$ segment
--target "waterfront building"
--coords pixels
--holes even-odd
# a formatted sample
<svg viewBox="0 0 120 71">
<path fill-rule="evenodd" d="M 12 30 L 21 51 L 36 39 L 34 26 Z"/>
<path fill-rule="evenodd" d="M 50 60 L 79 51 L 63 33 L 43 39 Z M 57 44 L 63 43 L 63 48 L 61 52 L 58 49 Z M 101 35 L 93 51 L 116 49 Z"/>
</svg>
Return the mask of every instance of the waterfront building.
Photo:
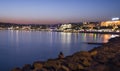
<svg viewBox="0 0 120 71">
<path fill-rule="evenodd" d="M 62 24 L 59 29 L 62 30 L 71 29 L 72 27 L 72 25 L 70 24 Z"/>
<path fill-rule="evenodd" d="M 112 20 L 111 21 L 107 21 L 101 22 L 100 26 L 109 27 L 110 26 L 115 27 L 113 26 L 117 27 L 115 26 L 120 26 L 120 19 L 118 18 L 112 18 Z"/>
<path fill-rule="evenodd" d="M 22 26 L 22 30 L 31 30 L 31 26 Z"/>
<path fill-rule="evenodd" d="M 86 27 L 88 29 L 93 29 L 94 27 L 98 27 L 99 26 L 99 22 L 83 22 L 83 27 L 85 28 Z"/>
</svg>

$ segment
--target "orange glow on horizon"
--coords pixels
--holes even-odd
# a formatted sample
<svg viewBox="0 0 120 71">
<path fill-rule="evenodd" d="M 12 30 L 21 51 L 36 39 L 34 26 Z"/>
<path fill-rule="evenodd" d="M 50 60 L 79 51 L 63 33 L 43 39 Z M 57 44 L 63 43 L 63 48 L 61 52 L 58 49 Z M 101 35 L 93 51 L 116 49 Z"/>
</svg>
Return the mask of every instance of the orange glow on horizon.
<svg viewBox="0 0 120 71">
<path fill-rule="evenodd" d="M 0 22 L 10 23 L 23 24 L 56 24 L 60 22 L 60 23 L 63 22 L 65 21 L 52 20 L 45 19 L 47 20 L 41 19 L 37 19 L 39 20 L 33 19 L 20 19 L 6 18 L 2 18 L 1 20 L 0 18 Z"/>
</svg>

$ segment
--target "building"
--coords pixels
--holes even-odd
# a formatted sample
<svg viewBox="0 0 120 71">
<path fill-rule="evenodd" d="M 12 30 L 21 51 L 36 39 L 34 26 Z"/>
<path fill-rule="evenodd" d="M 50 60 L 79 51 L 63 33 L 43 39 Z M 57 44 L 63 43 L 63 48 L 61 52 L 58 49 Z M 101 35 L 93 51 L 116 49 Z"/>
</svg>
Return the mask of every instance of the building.
<svg viewBox="0 0 120 71">
<path fill-rule="evenodd" d="M 110 21 L 101 22 L 100 26 L 103 27 L 103 26 L 106 27 L 112 26 L 112 27 L 116 26 L 120 26 L 120 22 L 119 18 L 112 18 L 112 20 Z"/>
<path fill-rule="evenodd" d="M 59 29 L 62 30 L 71 29 L 72 27 L 72 25 L 70 24 L 62 24 Z"/>
<path fill-rule="evenodd" d="M 31 26 L 22 26 L 22 30 L 31 30 Z"/>
<path fill-rule="evenodd" d="M 99 26 L 99 22 L 83 22 L 83 27 L 85 27 L 89 29 L 93 29 L 94 27 L 98 27 Z"/>
</svg>

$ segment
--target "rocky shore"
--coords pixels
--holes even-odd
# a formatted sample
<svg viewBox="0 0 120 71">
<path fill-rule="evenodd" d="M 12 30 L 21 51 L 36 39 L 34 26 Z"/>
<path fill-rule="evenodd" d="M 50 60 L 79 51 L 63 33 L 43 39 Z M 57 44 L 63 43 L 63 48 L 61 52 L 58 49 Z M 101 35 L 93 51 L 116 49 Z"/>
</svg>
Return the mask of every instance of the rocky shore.
<svg viewBox="0 0 120 71">
<path fill-rule="evenodd" d="M 104 44 L 103 45 L 93 49 L 89 51 L 83 51 L 77 52 L 70 56 L 59 58 L 61 57 L 59 57 L 55 59 L 48 59 L 48 60 L 44 62 L 40 61 L 37 61 L 32 64 L 26 64 L 21 68 L 18 67 L 11 70 L 12 71 L 120 71 L 120 37 L 118 37 L 110 39 L 108 43 Z"/>
</svg>

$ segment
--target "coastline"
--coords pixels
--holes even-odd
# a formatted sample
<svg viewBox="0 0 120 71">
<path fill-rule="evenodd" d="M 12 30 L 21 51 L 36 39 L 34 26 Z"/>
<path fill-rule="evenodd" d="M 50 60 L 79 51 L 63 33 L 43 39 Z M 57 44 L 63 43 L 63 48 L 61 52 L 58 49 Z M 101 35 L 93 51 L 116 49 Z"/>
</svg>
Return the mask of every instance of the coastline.
<svg viewBox="0 0 120 71">
<path fill-rule="evenodd" d="M 113 34 L 120 35 L 120 32 L 104 32 L 92 31 L 77 31 L 71 30 L 73 31 L 66 31 L 56 30 L 44 29 L 38 30 L 32 29 L 34 30 L 18 30 L 21 31 L 40 31 L 53 32 L 58 32 L 71 33 L 88 33 L 101 34 Z M 7 29 L 0 29 L 0 31 L 5 30 L 9 30 Z M 17 29 L 16 28 L 16 30 L 17 30 Z"/>
<path fill-rule="evenodd" d="M 86 32 L 82 31 L 78 33 L 90 33 L 101 34 L 120 34 L 120 32 L 90 32 L 86 31 L 88 32 Z"/>
<path fill-rule="evenodd" d="M 67 56 L 63 58 L 49 59 L 48 60 L 43 62 L 44 61 L 37 61 L 32 64 L 26 64 L 21 68 L 18 67 L 11 70 L 12 71 L 114 71 L 112 70 L 116 71 L 120 71 L 120 66 L 119 68 L 120 64 L 120 37 L 114 37 L 116 38 L 111 38 L 108 43 L 106 43 L 100 46 L 89 51 L 83 51 L 77 52 L 70 56 Z"/>
<path fill-rule="evenodd" d="M 103 43 L 93 42 L 85 42 L 85 43 L 93 45 L 93 44 L 96 45 L 103 45 L 107 43 Z"/>
</svg>

